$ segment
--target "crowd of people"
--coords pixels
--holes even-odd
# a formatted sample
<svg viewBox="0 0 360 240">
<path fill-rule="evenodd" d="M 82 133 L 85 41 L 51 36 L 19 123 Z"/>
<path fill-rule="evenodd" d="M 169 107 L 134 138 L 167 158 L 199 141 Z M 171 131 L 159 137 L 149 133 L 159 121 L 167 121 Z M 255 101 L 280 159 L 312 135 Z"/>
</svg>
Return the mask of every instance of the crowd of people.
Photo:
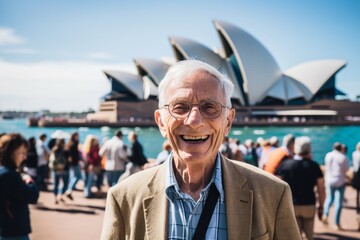
<svg viewBox="0 0 360 240">
<path fill-rule="evenodd" d="M 169 140 L 164 141 L 161 152 L 155 160 L 148 160 L 144 154 L 143 148 L 138 139 L 137 133 L 132 131 L 128 133 L 128 139 L 131 146 L 127 146 L 122 139 L 124 134 L 120 130 L 115 132 L 113 137 L 103 143 L 101 147 L 98 138 L 93 135 L 87 135 L 83 144 L 79 144 L 79 136 L 77 132 L 73 133 L 67 143 L 65 138 L 51 139 L 46 145 L 47 135 L 42 133 L 36 140 L 33 136 L 26 140 L 19 134 L 4 134 L 1 138 L 1 164 L 0 179 L 1 189 L 8 189 L 4 192 L 10 191 L 9 184 L 4 184 L 5 179 L 13 179 L 17 184 L 15 189 L 26 188 L 28 196 L 13 196 L 22 198 L 26 216 L 28 202 L 35 204 L 41 190 L 48 191 L 48 176 L 52 178 L 55 203 L 65 202 L 65 198 L 73 200 L 72 192 L 80 179 L 84 181 L 84 197 L 89 198 L 93 195 L 91 188 L 95 185 L 99 192 L 102 186 L 105 174 L 109 188 L 130 175 L 145 169 L 161 164 L 166 161 L 172 150 Z M 349 167 L 349 161 L 346 156 L 347 147 L 339 142 L 335 143 L 332 151 L 325 155 L 325 165 L 323 170 L 312 158 L 311 140 L 307 137 L 296 137 L 289 134 L 284 136 L 280 147 L 277 137 L 266 139 L 259 138 L 255 141 L 246 138 L 243 145 L 240 140 L 226 137 L 218 150 L 227 158 L 245 162 L 260 168 L 269 173 L 277 176 L 287 182 L 290 186 L 292 191 L 295 214 L 300 228 L 308 239 L 312 239 L 315 212 L 324 224 L 328 224 L 328 217 L 331 205 L 335 205 L 334 228 L 341 231 L 340 219 L 344 195 L 347 171 Z M 360 160 L 360 141 L 352 155 L 353 173 L 359 172 Z M 16 233 L 29 233 L 30 222 L 22 225 L 25 231 L 14 228 Z M 359 188 L 357 188 L 356 208 L 358 216 L 360 213 Z M 13 147 L 7 146 L 11 140 L 17 142 Z M 20 151 L 18 158 L 12 156 L 15 151 Z M 18 181 L 22 178 L 23 185 Z M 6 204 L 2 200 L 1 205 Z M 8 234 L 4 230 L 2 234 Z"/>
<path fill-rule="evenodd" d="M 119 130 L 114 132 L 114 136 L 104 142 L 101 146 L 96 136 L 88 135 L 81 146 L 78 132 L 71 134 L 68 141 L 64 134 L 59 133 L 46 144 L 47 135 L 41 134 L 37 140 L 33 137 L 26 141 L 19 133 L 3 134 L 0 139 L 0 240 L 18 239 L 27 240 L 31 231 L 28 204 L 35 204 L 39 197 L 39 190 L 47 190 L 47 178 L 51 170 L 55 203 L 65 202 L 65 198 L 73 200 L 72 193 L 80 179 L 84 181 L 84 197 L 91 198 L 93 184 L 100 191 L 105 174 L 109 186 L 101 239 L 292 239 L 313 239 L 313 233 L 315 214 L 325 224 L 329 224 L 330 205 L 335 204 L 335 217 L 333 221 L 336 230 L 343 230 L 340 221 L 349 161 L 346 156 L 347 148 L 344 144 L 334 143 L 333 150 L 326 154 L 324 170 L 312 157 L 312 145 L 310 137 L 289 134 L 283 137 L 282 146 L 276 136 L 266 139 L 258 138 L 255 142 L 248 138 L 242 145 L 239 139 L 228 138 L 236 112 L 231 106 L 233 83 L 212 66 L 196 60 L 186 60 L 172 65 L 159 86 L 159 107 L 153 115 L 163 137 L 167 138 L 156 160 L 149 161 L 139 140 L 137 133 L 132 131 L 128 133 L 129 146 L 123 141 L 124 133 Z M 354 175 L 352 184 L 357 190 L 357 211 L 359 215 L 359 185 L 360 141 L 353 154 Z M 141 174 L 134 173 L 147 169 Z"/>
<path fill-rule="evenodd" d="M 299 227 L 307 239 L 312 239 L 313 233 L 314 217 L 317 213 L 318 218 L 325 224 L 329 224 L 328 216 L 329 216 L 330 207 L 334 204 L 334 213 L 333 228 L 336 230 L 342 230 L 340 219 L 344 198 L 345 187 L 349 179 L 348 173 L 350 161 L 347 157 L 347 145 L 338 142 L 334 143 L 333 150 L 327 153 L 324 159 L 324 166 L 322 169 L 317 162 L 313 160 L 312 153 L 311 138 L 304 136 L 295 137 L 291 133 L 283 137 L 282 146 L 276 136 L 267 139 L 259 138 L 254 142 L 250 139 L 246 139 L 243 145 L 240 140 L 226 137 L 221 145 L 219 150 L 222 154 L 230 159 L 241 161 L 251 164 L 260 168 L 267 172 L 276 176 L 287 182 L 290 186 L 292 191 L 294 208 Z M 356 174 L 360 174 L 360 141 L 352 154 L 353 174 L 353 186 L 357 192 L 356 201 L 356 209 L 358 217 L 359 229 L 360 232 L 360 182 L 355 184 L 355 181 L 360 181 L 360 179 L 355 179 Z"/>
<path fill-rule="evenodd" d="M 83 181 L 83 194 L 85 198 L 91 198 L 94 193 L 91 189 L 96 185 L 97 191 L 101 191 L 105 175 L 109 187 L 113 186 L 123 178 L 143 169 L 152 167 L 163 163 L 171 152 L 171 148 L 166 140 L 163 145 L 163 150 L 159 154 L 158 158 L 148 160 L 144 153 L 136 132 L 132 131 L 128 133 L 129 147 L 122 141 L 123 133 L 116 130 L 112 139 L 106 140 L 100 148 L 99 138 L 93 135 L 87 135 L 84 142 L 80 145 L 79 133 L 73 132 L 68 139 L 68 133 L 57 130 L 50 140 L 46 134 L 41 134 L 38 138 L 32 137 L 26 139 L 19 133 L 0 134 L 0 189 L 2 193 L 0 199 L 0 239 L 2 240 L 8 237 L 16 237 L 16 239 L 28 239 L 28 235 L 31 231 L 28 204 L 36 204 L 41 191 L 53 190 L 55 204 L 65 203 L 66 199 L 74 201 L 73 192 L 79 181 Z M 52 189 L 48 188 L 52 182 Z"/>
</svg>

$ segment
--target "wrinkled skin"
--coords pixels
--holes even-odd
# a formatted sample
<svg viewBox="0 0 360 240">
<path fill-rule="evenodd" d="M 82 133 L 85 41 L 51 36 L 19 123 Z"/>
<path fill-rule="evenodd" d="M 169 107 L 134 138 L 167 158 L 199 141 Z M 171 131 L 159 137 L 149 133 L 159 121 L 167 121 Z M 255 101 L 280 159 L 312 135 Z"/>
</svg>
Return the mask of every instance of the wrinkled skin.
<svg viewBox="0 0 360 240">
<path fill-rule="evenodd" d="M 219 147 L 223 140 L 224 136 L 228 135 L 235 113 L 234 109 L 223 108 L 220 117 L 213 119 L 206 119 L 202 117 L 197 106 L 194 105 L 188 117 L 184 119 L 176 119 L 170 115 L 167 109 L 160 109 L 155 112 L 155 119 L 163 136 L 169 139 L 173 150 L 175 175 L 180 186 L 183 191 L 188 193 L 196 199 L 199 192 L 209 182 L 215 163 Z M 226 106 L 224 94 L 217 79 L 205 72 L 196 72 L 189 77 L 170 84 L 166 92 L 165 103 L 167 104 L 175 100 L 184 100 L 196 104 L 204 100 L 214 100 Z"/>
</svg>

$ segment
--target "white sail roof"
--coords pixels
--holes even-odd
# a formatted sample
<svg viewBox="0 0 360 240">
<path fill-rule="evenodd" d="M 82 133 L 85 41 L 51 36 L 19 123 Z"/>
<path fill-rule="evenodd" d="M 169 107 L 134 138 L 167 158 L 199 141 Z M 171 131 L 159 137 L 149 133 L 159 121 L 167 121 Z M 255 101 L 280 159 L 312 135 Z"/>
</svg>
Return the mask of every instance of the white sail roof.
<svg viewBox="0 0 360 240">
<path fill-rule="evenodd" d="M 315 95 L 328 80 L 344 67 L 346 66 L 346 61 L 342 60 L 336 60 L 328 59 L 326 60 L 319 60 L 306 62 L 295 66 L 287 70 L 284 74 L 290 77 L 299 81 L 308 88 L 312 95 Z"/>
<path fill-rule="evenodd" d="M 138 99 L 144 99 L 143 82 L 142 78 L 139 76 L 131 73 L 120 71 L 107 70 L 103 72 L 109 77 L 110 77 L 115 80 L 119 83 L 130 92 L 135 95 Z"/>
<path fill-rule="evenodd" d="M 222 43 L 226 53 L 230 53 L 230 47 L 238 63 L 243 81 L 243 87 L 244 91 L 247 96 L 250 105 L 256 104 L 264 94 L 266 90 L 270 88 L 281 76 L 281 72 L 275 60 L 265 47 L 256 39 L 251 35 L 242 29 L 236 26 L 223 21 L 215 20 L 214 24 L 222 41 Z"/>
<path fill-rule="evenodd" d="M 134 59 L 134 61 L 140 75 L 144 76 L 143 73 L 145 73 L 145 75 L 149 75 L 157 86 L 164 77 L 170 65 L 162 61 L 154 59 L 148 59 L 142 58 L 140 59 Z"/>
<path fill-rule="evenodd" d="M 197 42 L 183 37 L 174 36 L 169 38 L 174 51 L 176 57 L 180 60 L 181 58 L 188 59 L 196 59 L 204 62 L 209 64 L 217 69 L 229 78 L 233 82 L 235 86 L 232 98 L 239 100 L 244 105 L 244 100 L 242 96 L 238 82 L 230 64 L 230 63 L 221 57 L 213 51 L 205 46 Z"/>
<path fill-rule="evenodd" d="M 260 100 L 261 101 L 266 97 L 270 97 L 282 100 L 282 101 L 287 102 L 293 99 L 302 98 L 303 98 L 308 101 L 311 99 L 312 95 L 308 89 L 301 83 L 287 76 L 283 75 L 264 95 Z"/>
</svg>

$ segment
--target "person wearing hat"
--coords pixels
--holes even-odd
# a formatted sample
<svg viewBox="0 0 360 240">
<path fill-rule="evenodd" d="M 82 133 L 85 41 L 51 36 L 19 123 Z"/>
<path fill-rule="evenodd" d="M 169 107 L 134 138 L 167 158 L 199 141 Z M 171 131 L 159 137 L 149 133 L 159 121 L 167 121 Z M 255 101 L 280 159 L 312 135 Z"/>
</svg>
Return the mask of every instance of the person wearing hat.
<svg viewBox="0 0 360 240">
<path fill-rule="evenodd" d="M 120 177 L 125 171 L 125 166 L 127 162 L 127 147 L 122 139 L 123 135 L 122 131 L 116 130 L 112 138 L 106 141 L 99 150 L 99 154 L 102 156 L 106 156 L 105 169 L 108 183 L 109 187 L 114 186 L 117 182 Z"/>
</svg>

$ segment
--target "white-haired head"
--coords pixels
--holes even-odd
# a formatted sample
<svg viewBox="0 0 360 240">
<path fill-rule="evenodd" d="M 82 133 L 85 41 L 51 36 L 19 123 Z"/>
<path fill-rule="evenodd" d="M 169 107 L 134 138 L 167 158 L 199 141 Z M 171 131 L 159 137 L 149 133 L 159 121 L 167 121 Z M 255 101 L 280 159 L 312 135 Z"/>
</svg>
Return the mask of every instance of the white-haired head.
<svg viewBox="0 0 360 240">
<path fill-rule="evenodd" d="M 178 62 L 171 66 L 168 70 L 164 78 L 160 83 L 158 88 L 159 94 L 158 93 L 159 103 L 159 108 L 163 107 L 165 103 L 164 101 L 167 90 L 171 82 L 172 83 L 178 84 L 178 80 L 184 79 L 198 72 L 206 72 L 214 77 L 218 80 L 222 90 L 223 90 L 226 101 L 226 105 L 231 108 L 231 97 L 233 93 L 234 88 L 234 84 L 227 77 L 221 73 L 214 67 L 208 64 L 198 60 L 184 60 L 179 62 Z"/>
<path fill-rule="evenodd" d="M 295 136 L 291 134 L 288 134 L 284 136 L 283 139 L 282 145 L 286 147 L 287 148 L 292 148 L 290 147 L 294 144 L 295 140 Z"/>
<path fill-rule="evenodd" d="M 305 156 L 310 154 L 311 152 L 311 140 L 309 137 L 305 136 L 300 136 L 302 137 L 297 137 L 295 140 L 294 146 L 294 150 L 295 154 L 299 155 L 300 156 Z"/>
</svg>

